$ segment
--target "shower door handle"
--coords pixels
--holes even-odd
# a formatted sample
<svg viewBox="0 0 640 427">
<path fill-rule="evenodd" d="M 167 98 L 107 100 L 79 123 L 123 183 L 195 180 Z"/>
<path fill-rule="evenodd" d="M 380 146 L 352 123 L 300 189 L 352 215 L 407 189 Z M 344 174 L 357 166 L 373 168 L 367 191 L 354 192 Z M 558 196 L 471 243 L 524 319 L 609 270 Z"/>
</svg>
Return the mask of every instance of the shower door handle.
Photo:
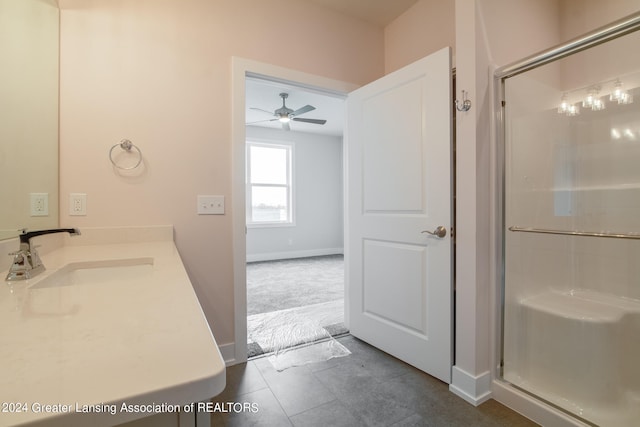
<svg viewBox="0 0 640 427">
<path fill-rule="evenodd" d="M 446 236 L 447 232 L 446 228 L 443 226 L 438 226 L 433 232 L 431 231 L 425 230 L 420 233 L 427 233 L 427 234 L 435 236 L 439 238 L 443 238 Z"/>
</svg>

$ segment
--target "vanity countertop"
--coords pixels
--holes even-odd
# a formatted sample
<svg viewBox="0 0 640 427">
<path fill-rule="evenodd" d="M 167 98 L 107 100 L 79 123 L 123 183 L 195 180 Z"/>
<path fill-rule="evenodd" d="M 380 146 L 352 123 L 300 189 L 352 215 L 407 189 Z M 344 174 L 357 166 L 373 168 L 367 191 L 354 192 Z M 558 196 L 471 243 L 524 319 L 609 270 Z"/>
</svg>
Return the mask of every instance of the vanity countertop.
<svg viewBox="0 0 640 427">
<path fill-rule="evenodd" d="M 63 246 L 41 256 L 47 270 L 31 280 L 0 284 L 0 426 L 25 424 L 54 426 L 93 425 L 113 425 L 161 412 L 171 412 L 192 402 L 204 401 L 220 393 L 225 387 L 225 365 L 173 241 L 169 238 L 147 242 L 97 243 L 94 239 Z M 124 279 L 62 286 L 38 287 L 38 283 L 70 263 L 124 259 L 145 259 L 145 269 Z"/>
</svg>

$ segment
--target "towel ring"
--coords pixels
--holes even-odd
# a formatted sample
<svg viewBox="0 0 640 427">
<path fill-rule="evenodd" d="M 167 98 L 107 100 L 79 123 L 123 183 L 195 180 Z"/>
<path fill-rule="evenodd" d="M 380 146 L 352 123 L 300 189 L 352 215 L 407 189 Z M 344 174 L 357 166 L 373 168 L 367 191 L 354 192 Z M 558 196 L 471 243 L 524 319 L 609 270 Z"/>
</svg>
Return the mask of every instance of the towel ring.
<svg viewBox="0 0 640 427">
<path fill-rule="evenodd" d="M 112 164 L 117 168 L 123 170 L 131 170 L 137 168 L 141 164 L 142 160 L 142 155 L 141 150 L 128 139 L 124 139 L 118 144 L 113 145 L 109 152 L 109 157 Z M 127 152 L 131 152 L 132 148 L 136 150 L 138 154 L 138 160 L 136 164 L 132 166 L 128 167 L 124 167 L 120 166 L 114 161 L 113 156 L 113 150 L 118 146 Z"/>
</svg>

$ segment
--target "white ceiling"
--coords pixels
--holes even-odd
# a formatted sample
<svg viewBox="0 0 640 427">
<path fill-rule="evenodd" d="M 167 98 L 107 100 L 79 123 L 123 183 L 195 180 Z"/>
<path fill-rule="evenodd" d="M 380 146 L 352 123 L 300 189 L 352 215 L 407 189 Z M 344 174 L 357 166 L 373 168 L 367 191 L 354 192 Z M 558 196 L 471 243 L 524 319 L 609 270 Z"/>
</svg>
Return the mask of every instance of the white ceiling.
<svg viewBox="0 0 640 427">
<path fill-rule="evenodd" d="M 383 28 L 414 5 L 419 0 L 298 0 L 300 1 L 309 2 L 317 4 L 344 14 L 374 24 Z"/>
<path fill-rule="evenodd" d="M 252 107 L 272 111 L 282 107 L 282 98 L 278 95 L 283 92 L 289 95 L 286 101 L 286 107 L 296 110 L 306 105 L 313 105 L 316 109 L 300 115 L 300 118 L 321 119 L 327 120 L 326 124 L 322 125 L 291 121 L 290 125 L 291 131 L 295 131 L 328 135 L 337 136 L 342 136 L 344 121 L 344 99 L 331 95 L 326 95 L 282 83 L 246 77 L 246 123 L 259 122 L 251 125 L 278 129 L 282 129 L 281 123 L 277 120 L 269 121 L 275 117 L 265 112 L 253 110 Z"/>
</svg>

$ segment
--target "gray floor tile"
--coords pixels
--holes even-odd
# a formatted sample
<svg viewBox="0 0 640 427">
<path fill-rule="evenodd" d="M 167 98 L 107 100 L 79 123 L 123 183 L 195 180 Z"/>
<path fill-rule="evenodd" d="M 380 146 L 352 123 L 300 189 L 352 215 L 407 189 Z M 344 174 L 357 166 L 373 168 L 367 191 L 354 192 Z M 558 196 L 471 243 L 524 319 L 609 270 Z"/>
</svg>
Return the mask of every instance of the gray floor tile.
<svg viewBox="0 0 640 427">
<path fill-rule="evenodd" d="M 415 414 L 398 422 L 392 425 L 391 427 L 434 427 L 437 425 L 430 422 L 418 414 Z"/>
<path fill-rule="evenodd" d="M 277 400 L 270 390 L 268 388 L 245 394 L 234 401 L 238 402 L 247 402 L 257 404 L 257 412 L 247 411 L 236 413 L 214 413 L 211 419 L 212 426 L 217 427 L 286 427 L 293 426 Z"/>
<path fill-rule="evenodd" d="M 341 402 L 335 400 L 333 401 L 291 417 L 291 421 L 295 427 L 352 427 L 367 426 L 365 422 L 355 416 L 350 409 L 346 408 Z"/>
<path fill-rule="evenodd" d="M 351 410 L 353 414 L 363 420 L 367 426 L 377 426 L 384 427 L 389 426 L 414 414 L 414 412 L 401 402 L 401 399 L 397 399 L 382 392 L 377 386 L 372 389 L 363 390 L 359 393 L 350 395 L 340 400 L 344 405 Z"/>
<path fill-rule="evenodd" d="M 245 412 L 237 414 L 212 414 L 213 426 L 333 426 L 453 427 L 491 427 L 531 427 L 537 425 L 493 400 L 488 401 L 476 408 L 450 392 L 447 384 L 418 370 L 355 338 L 348 336 L 337 339 L 353 353 L 349 356 L 289 369 L 279 372 L 275 370 L 267 358 L 255 359 L 247 364 L 230 367 L 227 371 L 227 390 L 213 400 L 258 403 L 258 413 Z"/>
<path fill-rule="evenodd" d="M 398 395 L 402 395 L 407 404 L 413 407 L 423 404 L 438 405 L 449 403 L 456 404 L 467 403 L 458 398 L 448 391 L 448 385 L 443 382 L 414 368 L 412 371 L 396 377 L 390 378 L 382 382 L 388 393 Z M 443 396 L 450 394 L 459 402 L 451 402 Z M 448 402 L 441 402 L 445 400 Z"/>
<path fill-rule="evenodd" d="M 364 369 L 368 371 L 371 376 L 383 378 L 389 378 L 411 372 L 414 368 L 390 355 L 352 336 L 348 336 L 343 339 L 342 338 L 338 341 L 352 352 L 352 357 L 348 358 L 352 361 L 360 364 Z"/>
<path fill-rule="evenodd" d="M 309 370 L 312 372 L 317 372 L 334 367 L 348 360 L 350 356 L 344 357 L 335 357 L 325 361 L 311 363 L 307 365 Z"/>
<path fill-rule="evenodd" d="M 215 401 L 232 401 L 239 396 L 268 387 L 261 374 L 252 361 L 244 364 L 235 365 L 227 368 L 227 385 L 224 391 L 213 400 Z"/>
<path fill-rule="evenodd" d="M 281 372 L 278 372 L 263 365 L 263 376 L 268 385 L 286 413 L 290 416 L 303 412 L 321 405 L 328 402 L 335 400 L 335 396 L 306 366 L 287 369 Z"/>
<path fill-rule="evenodd" d="M 376 352 L 352 358 L 354 362 L 358 362 L 371 376 L 385 379 L 398 376 L 412 372 L 414 368 L 403 362 L 382 352 Z"/>
<path fill-rule="evenodd" d="M 415 414 L 403 402 L 401 395 L 388 392 L 383 384 L 384 380 L 373 377 L 368 369 L 362 366 L 360 361 L 354 360 L 350 363 L 346 363 L 315 373 L 315 374 L 355 416 L 363 420 L 369 426 L 387 426 Z"/>
<path fill-rule="evenodd" d="M 346 398 L 351 395 L 359 393 L 365 390 L 370 389 L 376 385 L 378 380 L 370 375 L 368 371 L 363 368 L 360 364 L 355 363 L 350 356 L 342 359 L 351 359 L 345 362 L 328 369 L 313 373 L 337 398 L 342 399 Z"/>
<path fill-rule="evenodd" d="M 474 407 L 448 391 L 448 385 L 416 369 L 415 372 L 396 377 L 382 383 L 380 387 L 384 389 L 387 394 L 402 396 L 402 404 L 410 409 L 426 421 L 424 425 L 430 426 L 449 425 L 453 426 L 462 425 L 479 425 L 484 417 L 481 413 L 477 412 Z M 469 411 L 475 413 L 470 423 L 466 419 Z"/>
</svg>

